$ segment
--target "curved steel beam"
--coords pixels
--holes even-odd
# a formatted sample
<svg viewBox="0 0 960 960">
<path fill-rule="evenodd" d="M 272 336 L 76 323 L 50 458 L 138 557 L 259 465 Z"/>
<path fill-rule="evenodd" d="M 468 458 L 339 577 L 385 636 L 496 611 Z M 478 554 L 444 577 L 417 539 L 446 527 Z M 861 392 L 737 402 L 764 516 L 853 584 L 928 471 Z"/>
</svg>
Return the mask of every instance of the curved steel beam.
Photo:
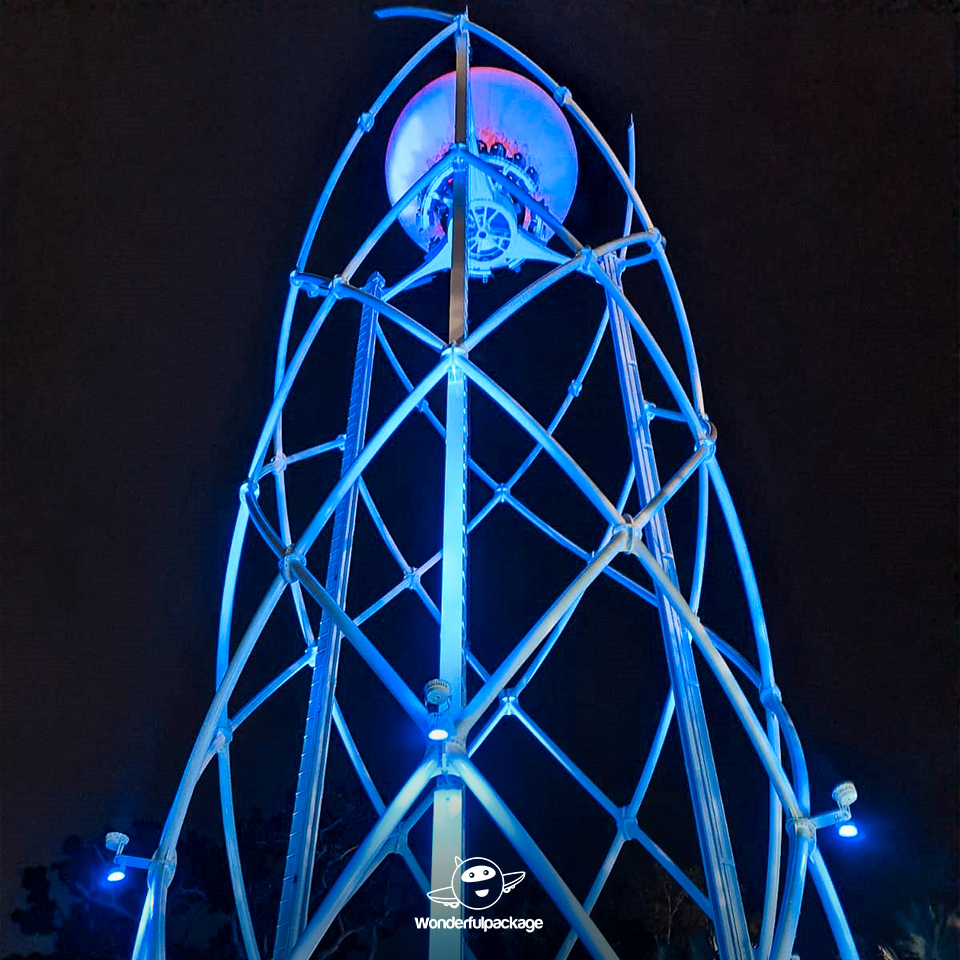
<svg viewBox="0 0 960 960">
<path fill-rule="evenodd" d="M 468 352 L 475 348 L 478 344 L 524 306 L 567 275 L 580 269 L 584 258 L 583 253 L 576 253 L 566 262 L 553 268 L 521 291 L 481 322 L 474 331 L 467 336 L 463 343 L 464 350 Z"/>
<path fill-rule="evenodd" d="M 815 846 L 809 857 L 809 869 L 816 886 L 842 960 L 859 960 L 859 955 L 835 888 L 820 851 Z"/>
<path fill-rule="evenodd" d="M 165 953 L 165 895 L 175 867 L 176 848 L 189 804 L 200 777 L 213 755 L 212 748 L 217 736 L 217 728 L 227 714 L 228 701 L 268 619 L 279 601 L 286 586 L 282 577 L 278 575 L 267 591 L 227 667 L 195 740 L 162 831 L 148 876 L 151 892 L 144 904 L 134 957 L 139 960 L 147 956 L 141 951 L 149 950 L 152 957 L 162 959 Z"/>
<path fill-rule="evenodd" d="M 445 23 L 455 23 L 458 16 L 426 8 L 411 6 L 397 6 L 399 7 L 383 8 L 374 11 L 374 15 L 379 19 L 388 19 L 406 17 L 434 20 Z"/>
<path fill-rule="evenodd" d="M 341 285 L 341 289 L 343 296 L 357 301 L 364 305 L 373 309 L 383 316 L 391 320 L 408 333 L 438 353 L 446 347 L 446 343 L 439 337 L 416 320 L 383 299 L 372 295 L 343 281 Z"/>
<path fill-rule="evenodd" d="M 303 271 L 320 223 L 334 189 L 346 165 L 364 134 L 372 129 L 376 116 L 404 79 L 438 46 L 454 32 L 454 23 L 448 25 L 420 48 L 393 77 L 374 102 L 370 109 L 359 117 L 357 128 L 344 148 L 327 181 L 314 210 L 303 240 L 297 262 L 297 270 Z"/>
<path fill-rule="evenodd" d="M 684 597 L 647 548 L 639 539 L 634 539 L 631 550 L 655 581 L 692 636 L 738 717 L 771 782 L 775 787 L 782 803 L 791 817 L 799 818 L 808 814 L 809 810 L 802 810 L 791 785 L 762 727 L 734 676 L 697 617 L 690 609 Z"/>
<path fill-rule="evenodd" d="M 244 882 L 239 850 L 233 795 L 229 748 L 228 744 L 218 754 L 219 787 L 225 846 L 232 889 L 237 910 L 237 921 L 241 933 L 241 937 L 248 960 L 261 960 L 257 943 Z"/>
<path fill-rule="evenodd" d="M 705 437 L 708 429 L 703 418 L 698 415 L 673 369 L 659 345 L 633 305 L 616 282 L 606 275 L 600 263 L 593 259 L 588 264 L 589 272 L 619 306 L 640 338 L 649 355 L 656 365 L 667 386 L 677 403 L 695 437 L 701 439 Z"/>
</svg>

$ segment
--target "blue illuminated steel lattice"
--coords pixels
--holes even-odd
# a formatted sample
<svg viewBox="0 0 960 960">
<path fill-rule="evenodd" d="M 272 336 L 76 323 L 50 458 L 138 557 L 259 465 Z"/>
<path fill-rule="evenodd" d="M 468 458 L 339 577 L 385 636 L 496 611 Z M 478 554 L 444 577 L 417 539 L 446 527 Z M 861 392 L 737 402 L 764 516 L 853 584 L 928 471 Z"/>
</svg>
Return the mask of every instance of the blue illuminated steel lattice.
<svg viewBox="0 0 960 960">
<path fill-rule="evenodd" d="M 400 855 L 423 891 L 447 885 L 454 855 L 464 858 L 464 801 L 476 803 L 504 833 L 570 926 L 557 960 L 567 957 L 578 938 L 595 959 L 617 957 L 591 914 L 623 846 L 635 840 L 671 874 L 712 922 L 722 960 L 786 960 L 792 952 L 807 874 L 812 875 L 843 960 L 857 960 L 853 940 L 815 837 L 818 828 L 848 819 L 852 784 L 840 785 L 837 811 L 812 818 L 804 754 L 775 682 L 765 620 L 750 556 L 716 453 L 716 431 L 707 418 L 690 328 L 663 243 L 635 189 L 633 143 L 626 169 L 568 91 L 522 53 L 466 17 L 400 8 L 382 14 L 423 16 L 443 23 L 360 118 L 318 201 L 295 265 L 280 334 L 273 397 L 244 485 L 228 562 L 218 640 L 216 693 L 194 744 L 154 857 L 134 953 L 138 960 L 165 957 L 165 902 L 184 818 L 201 773 L 216 758 L 230 874 L 247 960 L 259 960 L 264 931 L 254 929 L 244 884 L 234 809 L 231 757 L 238 728 L 298 672 L 310 672 L 302 753 L 272 953 L 274 960 L 308 960 L 345 905 L 388 854 Z M 631 795 L 614 801 L 537 722 L 524 702 L 525 690 L 600 577 L 657 611 L 669 681 L 655 734 Z M 586 897 L 577 897 L 474 755 L 504 721 L 518 722 L 609 818 L 610 843 Z M 485 666 L 485 650 L 466 624 L 469 537 L 496 512 L 516 517 L 574 557 L 579 571 L 499 661 Z M 588 279 L 606 302 L 579 370 L 548 424 L 529 413 L 473 353 L 489 336 L 503 337 L 512 318 L 575 273 Z M 336 277 L 308 272 L 308 259 L 329 201 L 357 147 L 411 70 L 448 42 L 453 45 L 457 68 L 417 93 L 397 119 L 385 159 L 390 208 Z M 767 871 L 759 944 L 751 944 L 700 687 L 710 674 L 731 706 L 767 780 Z M 420 416 L 439 437 L 443 515 L 438 548 L 413 562 L 389 526 L 388 512 L 369 481 L 379 452 L 402 441 L 402 427 Z M 555 436 L 606 339 L 613 345 L 629 458 L 619 492 L 607 494 Z M 341 434 L 290 452 L 283 446 L 284 413 L 307 356 L 330 330 L 360 313 L 346 421 Z M 402 771 L 402 786 L 385 798 L 336 691 L 342 643 L 352 647 L 406 719 L 378 734 L 386 743 L 417 730 L 423 756 Z M 378 818 L 316 910 L 310 911 L 310 895 L 329 746 L 334 728 Z M 706 882 L 701 890 L 641 826 L 643 802 L 672 724 L 677 723 Z M 710 502 L 717 503 L 738 564 L 753 627 L 748 641 L 758 666 L 700 621 Z M 622 234 L 584 245 L 563 223 L 577 182 L 577 156 L 567 116 L 582 130 L 618 183 L 626 210 Z M 516 486 L 537 460 L 549 462 L 591 512 L 600 532 L 594 543 L 577 544 L 517 494 Z M 243 705 L 231 702 L 238 681 L 280 603 L 292 605 L 304 644 L 302 653 Z M 396 666 L 398 652 L 377 643 L 377 615 L 411 594 L 437 625 L 434 637 L 416 646 L 421 684 L 443 696 L 423 697 Z M 481 394 L 529 438 L 529 454 L 513 472 L 474 461 L 469 441 L 470 397 Z M 623 288 L 624 273 L 646 265 L 667 293 L 685 367 L 678 373 Z M 349 581 L 360 514 L 397 565 L 394 585 L 365 609 L 352 609 Z M 247 545 L 272 551 L 279 567 L 248 623 L 234 625 L 238 573 Z M 469 310 L 470 279 L 524 264 L 542 272 L 476 323 Z M 295 528 L 289 498 L 304 463 L 339 454 L 339 469 L 306 522 Z M 665 507 L 687 484 L 696 488 L 696 538 L 688 577 L 681 578 Z M 397 221 L 427 254 L 423 264 L 400 278 L 374 256 L 384 232 Z M 430 317 L 417 317 L 401 295 L 432 275 L 449 273 L 449 306 L 442 333 Z M 651 427 L 657 420 L 683 434 L 688 453 L 661 475 Z M 406 395 L 391 413 L 371 423 L 370 387 L 381 374 L 398 381 Z M 456 929 L 430 931 L 429 960 L 458 960 L 469 953 Z M 532 77 L 471 65 L 471 41 L 490 45 Z M 425 868 L 408 844 L 410 830 L 429 812 L 432 816 L 430 865 Z M 640 370 L 654 370 L 661 402 L 650 401 Z M 484 489 L 484 506 L 471 513 L 467 479 Z M 293 322 L 309 299 L 320 303 L 302 331 Z M 426 359 L 415 378 L 403 359 L 412 349 Z M 440 564 L 439 600 L 422 579 Z M 433 907 L 443 919 L 462 916 L 462 908 Z M 761 710 L 753 708 L 743 684 L 757 690 Z M 269 507 L 260 504 L 263 484 L 274 488 Z M 443 392 L 444 420 L 429 406 Z M 329 529 L 324 558 L 317 541 Z"/>
</svg>

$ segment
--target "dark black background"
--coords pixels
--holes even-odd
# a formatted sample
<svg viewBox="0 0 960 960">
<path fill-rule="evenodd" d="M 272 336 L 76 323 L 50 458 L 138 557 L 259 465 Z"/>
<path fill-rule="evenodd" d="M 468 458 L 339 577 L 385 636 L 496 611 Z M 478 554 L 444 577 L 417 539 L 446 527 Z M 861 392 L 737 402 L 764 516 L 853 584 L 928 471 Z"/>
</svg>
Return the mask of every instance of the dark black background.
<svg viewBox="0 0 960 960">
<path fill-rule="evenodd" d="M 163 816 L 212 689 L 216 611 L 236 496 L 269 397 L 274 344 L 287 281 L 315 196 L 360 113 L 430 28 L 421 22 L 376 23 L 371 6 L 284 3 L 8 3 L 2 10 L 3 631 L 2 918 L 17 904 L 20 869 L 52 858 L 63 836 Z M 818 810 L 840 777 L 857 781 L 862 839 L 845 849 L 823 840 L 855 927 L 877 926 L 891 905 L 951 888 L 957 854 L 956 433 L 956 25 L 953 10 L 935 3 L 482 3 L 471 4 L 471 17 L 514 42 L 565 83 L 618 150 L 631 112 L 637 124 L 639 190 L 669 246 L 698 347 L 709 413 L 720 429 L 720 451 L 758 569 L 780 683 L 809 753 Z M 328 240 L 337 270 L 353 234 L 383 202 L 375 175 L 341 246 Z M 268 800 L 279 788 L 266 778 L 251 789 L 250 802 Z M 3 949 L 20 944 L 3 919 Z"/>
</svg>

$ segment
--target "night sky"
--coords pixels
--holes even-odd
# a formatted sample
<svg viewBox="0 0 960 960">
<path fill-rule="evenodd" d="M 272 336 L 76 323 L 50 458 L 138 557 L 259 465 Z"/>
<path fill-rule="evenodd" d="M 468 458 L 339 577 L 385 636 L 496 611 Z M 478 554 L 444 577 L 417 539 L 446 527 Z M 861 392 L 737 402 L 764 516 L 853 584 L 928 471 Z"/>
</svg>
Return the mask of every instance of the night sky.
<svg viewBox="0 0 960 960">
<path fill-rule="evenodd" d="M 238 493 L 270 397 L 274 349 L 288 280 L 315 198 L 358 116 L 433 27 L 418 21 L 377 22 L 371 4 L 281 3 L 8 3 L 2 9 L 2 501 L 4 513 L 2 656 L 2 848 L 0 952 L 24 946 L 9 924 L 23 867 L 52 860 L 63 838 L 164 816 L 211 693 L 220 589 Z M 638 133 L 638 190 L 661 231 L 688 308 L 718 448 L 758 570 L 779 683 L 808 753 L 817 812 L 839 779 L 855 780 L 862 835 L 854 845 L 821 844 L 856 928 L 867 930 L 895 905 L 954 890 L 957 855 L 957 143 L 955 14 L 943 3 L 491 3 L 471 3 L 470 17 L 507 38 L 565 84 L 618 151 L 631 113 Z M 318 272 L 337 273 L 386 200 L 377 156 L 362 160 L 363 184 L 319 244 Z M 269 804 L 293 786 L 301 727 L 294 704 L 273 716 L 291 742 L 291 768 L 268 758 L 239 802 Z M 209 784 L 198 797 L 196 827 L 213 830 Z M 578 701 L 567 726 L 581 752 L 588 736 Z M 727 805 L 762 812 L 760 800 L 732 790 Z M 581 187 L 580 224 L 601 187 Z"/>
</svg>

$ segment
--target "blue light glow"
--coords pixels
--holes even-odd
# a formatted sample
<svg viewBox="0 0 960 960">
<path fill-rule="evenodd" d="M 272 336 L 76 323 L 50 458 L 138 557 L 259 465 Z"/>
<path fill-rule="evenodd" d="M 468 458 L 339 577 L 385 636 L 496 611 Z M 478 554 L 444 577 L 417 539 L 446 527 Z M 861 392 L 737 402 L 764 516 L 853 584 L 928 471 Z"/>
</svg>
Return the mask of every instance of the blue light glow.
<svg viewBox="0 0 960 960">
<path fill-rule="evenodd" d="M 125 869 L 121 866 L 114 866 L 106 877 L 109 882 L 117 882 L 123 880 L 125 877 Z"/>
<path fill-rule="evenodd" d="M 537 84 L 511 71 L 489 67 L 475 67 L 469 72 L 476 140 L 486 154 L 507 159 L 532 173 L 535 196 L 562 222 L 570 207 L 578 179 L 577 153 L 569 123 L 552 97 Z M 391 204 L 396 202 L 412 184 L 446 153 L 454 140 L 455 100 L 455 73 L 449 73 L 431 82 L 414 96 L 401 113 L 391 133 L 385 160 L 386 185 Z M 426 250 L 444 234 L 440 223 L 424 224 L 418 221 L 419 205 L 414 201 L 401 214 L 398 221 L 411 238 Z"/>
<path fill-rule="evenodd" d="M 838 830 L 840 836 L 847 838 L 857 836 L 858 832 L 857 826 L 851 822 L 848 822 L 841 825 Z"/>
</svg>

